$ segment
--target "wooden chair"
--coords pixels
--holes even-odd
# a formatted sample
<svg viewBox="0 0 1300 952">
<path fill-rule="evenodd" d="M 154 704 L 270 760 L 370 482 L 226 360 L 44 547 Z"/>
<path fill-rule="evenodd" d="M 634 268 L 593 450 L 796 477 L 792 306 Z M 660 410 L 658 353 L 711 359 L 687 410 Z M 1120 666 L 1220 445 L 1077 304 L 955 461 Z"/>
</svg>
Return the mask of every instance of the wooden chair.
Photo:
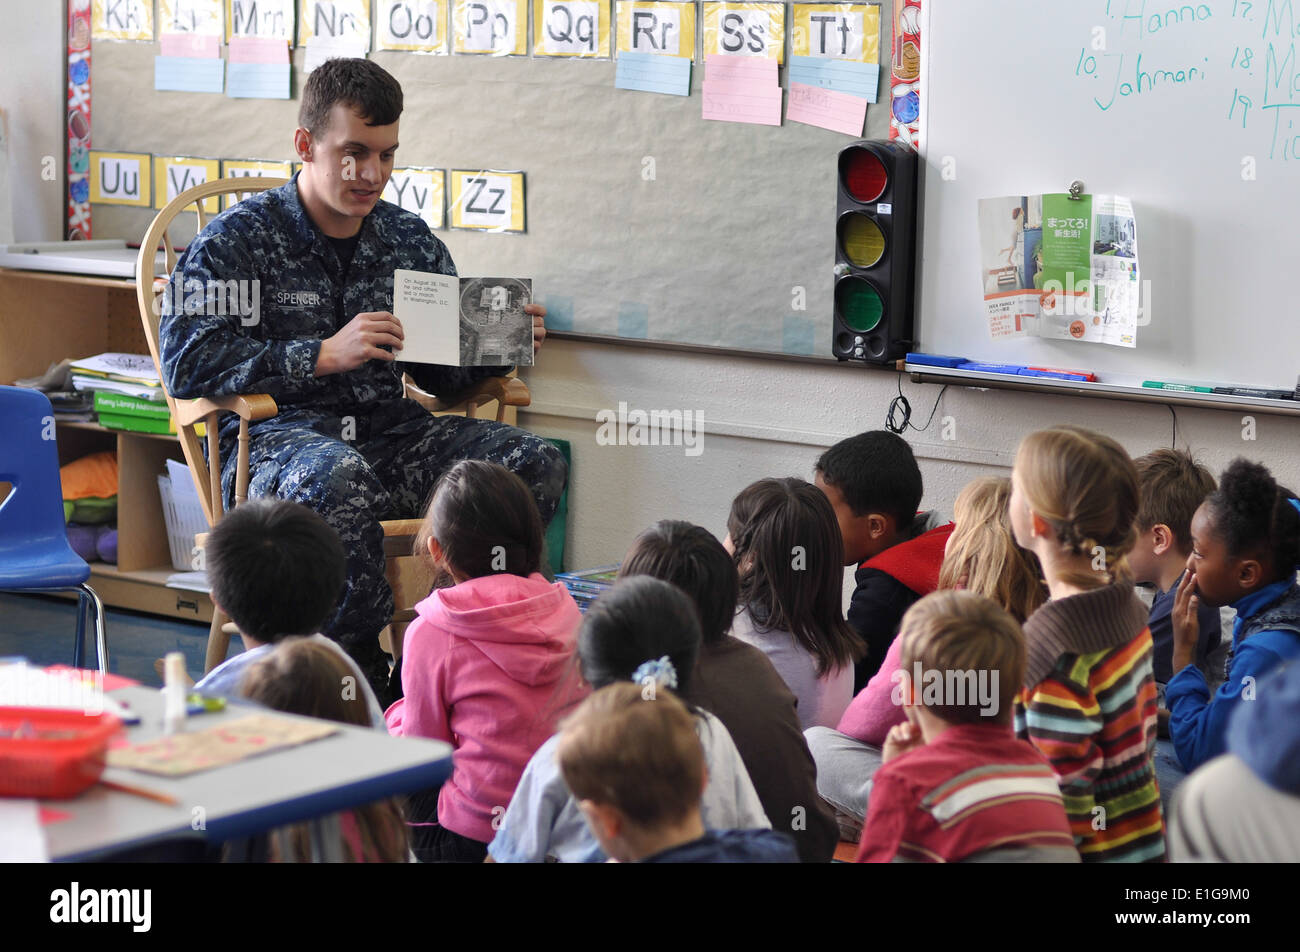
<svg viewBox="0 0 1300 952">
<path fill-rule="evenodd" d="M 167 391 L 166 400 L 176 425 L 183 454 L 195 484 L 210 529 L 223 517 L 218 426 L 220 414 L 230 412 L 239 416 L 235 494 L 236 506 L 246 500 L 249 481 L 249 423 L 272 417 L 279 411 L 273 398 L 266 394 L 248 394 L 178 401 Z M 210 181 L 182 192 L 159 212 L 144 234 L 136 268 L 137 298 L 145 335 L 154 364 L 162 374 L 158 330 L 161 311 L 160 297 L 179 259 L 169 233 L 173 222 L 192 205 L 197 215 L 199 232 L 206 226 L 209 214 L 203 207 L 205 199 L 234 194 L 242 196 L 285 184 L 286 179 L 242 177 Z M 386 576 L 394 592 L 396 612 L 380 643 L 395 657 L 399 656 L 402 631 L 414 617 L 413 605 L 428 593 L 429 579 L 411 550 L 420 519 L 383 521 Z M 496 402 L 495 420 L 502 421 L 508 407 L 529 406 L 531 398 L 526 384 L 515 377 L 489 377 L 458 395 L 437 398 L 417 388 L 405 377 L 405 394 L 433 413 L 485 417 L 477 411 Z M 206 648 L 205 672 L 224 661 L 231 637 L 225 614 L 215 609 Z M 158 246 L 163 246 L 166 276 L 154 273 Z M 201 423 L 205 426 L 208 454 L 205 460 L 196 426 Z M 196 535 L 196 550 L 203 546 L 206 534 Z"/>
</svg>

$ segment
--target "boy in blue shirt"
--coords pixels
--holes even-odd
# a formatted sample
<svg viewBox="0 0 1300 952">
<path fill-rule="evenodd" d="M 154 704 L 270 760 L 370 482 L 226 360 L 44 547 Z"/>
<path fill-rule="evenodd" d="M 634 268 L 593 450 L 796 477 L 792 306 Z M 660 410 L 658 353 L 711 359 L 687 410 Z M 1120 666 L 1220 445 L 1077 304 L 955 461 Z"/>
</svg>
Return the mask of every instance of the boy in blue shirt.
<svg viewBox="0 0 1300 952">
<path fill-rule="evenodd" d="M 1136 523 L 1138 539 L 1129 557 L 1136 583 L 1154 585 L 1156 594 L 1150 609 L 1149 627 L 1153 643 L 1153 673 L 1163 700 L 1164 687 L 1172 677 L 1173 633 L 1171 613 L 1178 584 L 1184 573 L 1192 547 L 1191 522 L 1198 507 L 1216 487 L 1213 475 L 1186 453 L 1166 448 L 1161 448 L 1136 459 L 1141 493 Z M 1219 609 L 1203 602 L 1198 610 L 1199 640 L 1193 661 L 1203 669 L 1222 638 Z M 1206 674 L 1214 682 L 1222 680 L 1222 670 Z"/>
</svg>

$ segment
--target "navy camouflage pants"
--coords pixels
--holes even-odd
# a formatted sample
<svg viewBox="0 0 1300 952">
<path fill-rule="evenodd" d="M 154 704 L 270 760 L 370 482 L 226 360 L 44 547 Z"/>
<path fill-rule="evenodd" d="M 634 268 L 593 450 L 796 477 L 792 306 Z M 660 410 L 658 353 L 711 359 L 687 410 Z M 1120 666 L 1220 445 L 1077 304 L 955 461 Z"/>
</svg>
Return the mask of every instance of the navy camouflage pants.
<svg viewBox="0 0 1300 952">
<path fill-rule="evenodd" d="M 249 498 L 271 495 L 301 503 L 318 512 L 338 533 L 348 554 L 346 585 L 336 612 L 321 632 L 339 643 L 355 660 L 382 700 L 388 695 L 388 660 L 378 643 L 378 634 L 393 618 L 394 596 L 386 579 L 381 520 L 422 517 L 438 478 L 457 461 L 471 458 L 500 464 L 518 474 L 533 492 L 545 526 L 553 517 L 568 476 L 563 454 L 549 442 L 514 426 L 456 416 L 433 416 L 413 400 L 400 399 L 378 403 L 366 412 L 350 410 L 339 415 L 317 408 L 286 411 L 251 428 Z M 223 487 L 228 507 L 233 504 L 235 465 L 234 439 L 223 440 Z"/>
</svg>

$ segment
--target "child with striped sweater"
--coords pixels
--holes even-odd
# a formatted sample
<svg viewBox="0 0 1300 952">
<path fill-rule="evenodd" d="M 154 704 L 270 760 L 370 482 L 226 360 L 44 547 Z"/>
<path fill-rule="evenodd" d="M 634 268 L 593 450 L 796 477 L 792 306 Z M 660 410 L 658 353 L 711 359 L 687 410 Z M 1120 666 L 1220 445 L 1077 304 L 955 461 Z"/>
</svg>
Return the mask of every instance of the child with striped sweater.
<svg viewBox="0 0 1300 952">
<path fill-rule="evenodd" d="M 1023 687 L 1016 701 L 1016 732 L 1036 746 L 1055 767 L 1076 842 L 1083 861 L 1161 861 L 1165 856 L 1164 830 L 1153 756 L 1157 731 L 1157 698 L 1146 609 L 1135 593 L 1125 557 L 1135 544 L 1139 489 L 1136 465 L 1113 439 L 1079 427 L 1059 426 L 1032 434 L 1020 444 L 1013 471 L 1009 514 L 1017 543 L 1038 555 L 1051 597 L 1024 625 L 1027 659 Z"/>
</svg>

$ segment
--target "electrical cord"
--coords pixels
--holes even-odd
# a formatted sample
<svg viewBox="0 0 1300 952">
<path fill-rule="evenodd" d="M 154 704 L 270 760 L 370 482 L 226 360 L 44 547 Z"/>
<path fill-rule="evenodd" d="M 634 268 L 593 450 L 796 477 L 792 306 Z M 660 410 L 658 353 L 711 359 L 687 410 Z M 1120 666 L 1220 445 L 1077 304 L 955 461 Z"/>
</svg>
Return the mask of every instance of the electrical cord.
<svg viewBox="0 0 1300 952">
<path fill-rule="evenodd" d="M 898 396 L 891 401 L 886 417 L 885 426 L 888 431 L 897 434 L 903 434 L 908 427 L 918 432 L 923 431 L 928 428 L 934 417 L 938 404 L 947 388 L 947 384 L 942 386 L 924 426 L 919 427 L 911 423 L 912 409 L 910 403 L 901 390 L 901 384 L 902 372 L 897 376 Z"/>
</svg>

